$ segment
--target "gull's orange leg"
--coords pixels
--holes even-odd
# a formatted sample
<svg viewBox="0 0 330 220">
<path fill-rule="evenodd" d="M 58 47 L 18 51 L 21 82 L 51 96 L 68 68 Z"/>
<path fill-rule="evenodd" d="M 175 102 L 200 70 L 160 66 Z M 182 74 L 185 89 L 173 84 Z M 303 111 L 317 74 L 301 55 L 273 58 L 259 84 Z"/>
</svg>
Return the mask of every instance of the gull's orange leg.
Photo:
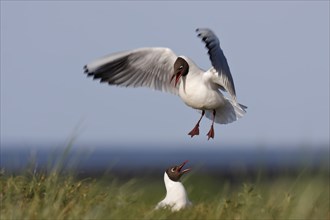
<svg viewBox="0 0 330 220">
<path fill-rule="evenodd" d="M 189 135 L 192 137 L 195 135 L 199 135 L 199 124 L 205 113 L 204 109 L 203 111 L 202 109 L 202 114 L 200 118 L 195 126 L 188 134 Z"/>
<path fill-rule="evenodd" d="M 208 138 L 208 141 L 210 138 L 214 139 L 214 130 L 213 126 L 214 128 L 214 123 L 216 112 L 217 111 L 213 110 L 213 118 L 210 130 L 209 131 L 207 134 Z"/>
</svg>

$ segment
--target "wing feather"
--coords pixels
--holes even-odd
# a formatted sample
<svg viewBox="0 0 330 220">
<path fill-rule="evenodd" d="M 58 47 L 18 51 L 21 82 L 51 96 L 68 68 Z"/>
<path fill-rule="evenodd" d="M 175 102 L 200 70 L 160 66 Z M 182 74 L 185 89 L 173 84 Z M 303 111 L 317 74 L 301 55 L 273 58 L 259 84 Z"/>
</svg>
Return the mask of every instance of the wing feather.
<svg viewBox="0 0 330 220">
<path fill-rule="evenodd" d="M 221 48 L 220 47 L 220 43 L 218 38 L 217 37 L 210 29 L 206 28 L 200 28 L 195 30 L 198 34 L 198 37 L 202 39 L 202 40 L 206 45 L 207 50 L 208 48 L 208 52 L 213 67 L 216 71 L 218 74 L 218 76 L 214 78 L 215 82 L 215 83 L 220 84 L 219 85 L 221 89 L 225 89 L 231 95 L 234 100 L 236 100 L 236 95 L 234 83 L 227 60 Z"/>
<path fill-rule="evenodd" d="M 174 71 L 173 68 L 174 63 L 177 57 L 173 51 L 168 48 L 141 48 L 135 50 L 116 53 L 100 58 L 84 66 L 85 73 L 95 79 L 99 79 L 102 82 L 106 82 L 111 85 L 114 85 L 130 87 L 149 87 L 153 89 L 171 93 L 174 94 L 178 94 L 178 88 L 169 82 Z"/>
</svg>

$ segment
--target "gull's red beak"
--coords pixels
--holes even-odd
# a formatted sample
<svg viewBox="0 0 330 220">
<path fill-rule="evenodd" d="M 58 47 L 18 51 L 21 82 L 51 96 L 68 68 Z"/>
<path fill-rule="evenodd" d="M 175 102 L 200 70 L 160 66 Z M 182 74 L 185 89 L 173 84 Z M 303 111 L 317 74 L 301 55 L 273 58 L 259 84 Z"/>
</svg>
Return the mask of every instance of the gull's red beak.
<svg viewBox="0 0 330 220">
<path fill-rule="evenodd" d="M 183 174 L 190 171 L 191 169 L 192 168 L 187 168 L 183 170 L 182 169 L 185 164 L 189 162 L 188 160 L 184 161 L 178 168 L 178 172 L 181 174 Z"/>
<path fill-rule="evenodd" d="M 180 71 L 174 74 L 173 75 L 171 78 L 170 82 L 172 82 L 172 81 L 174 78 L 175 76 L 175 87 L 176 87 L 182 75 L 182 71 Z"/>
</svg>

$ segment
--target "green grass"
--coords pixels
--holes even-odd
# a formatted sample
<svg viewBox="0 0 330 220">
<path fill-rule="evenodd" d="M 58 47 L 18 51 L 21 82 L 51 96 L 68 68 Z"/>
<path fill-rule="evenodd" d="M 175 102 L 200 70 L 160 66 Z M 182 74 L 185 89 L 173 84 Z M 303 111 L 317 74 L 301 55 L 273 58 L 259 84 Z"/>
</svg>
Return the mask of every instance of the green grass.
<svg viewBox="0 0 330 220">
<path fill-rule="evenodd" d="M 168 210 L 154 210 L 155 205 L 164 197 L 165 191 L 162 178 L 143 177 L 126 180 L 106 174 L 100 178 L 79 179 L 69 174 L 59 174 L 55 171 L 47 175 L 40 173 L 27 172 L 19 175 L 10 175 L 2 174 L 0 185 L 1 219 L 144 219 L 318 219 L 329 219 L 329 169 L 314 171 L 302 170 L 295 174 L 284 174 L 270 179 L 262 174 L 253 180 L 244 177 L 232 184 L 229 180 L 214 176 L 202 175 L 195 173 L 188 174 L 183 180 L 190 199 L 194 203 L 193 207 L 174 213 Z"/>
</svg>

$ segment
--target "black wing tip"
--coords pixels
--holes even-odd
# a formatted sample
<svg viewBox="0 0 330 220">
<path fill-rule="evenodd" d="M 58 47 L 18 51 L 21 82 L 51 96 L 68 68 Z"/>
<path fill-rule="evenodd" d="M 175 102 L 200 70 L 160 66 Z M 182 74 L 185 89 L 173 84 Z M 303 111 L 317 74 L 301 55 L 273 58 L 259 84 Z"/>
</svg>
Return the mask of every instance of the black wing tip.
<svg viewBox="0 0 330 220">
<path fill-rule="evenodd" d="M 88 71 L 87 65 L 84 65 L 83 68 L 84 72 L 87 73 Z"/>
<path fill-rule="evenodd" d="M 209 32 L 213 33 L 213 31 L 209 28 L 196 28 L 196 30 L 195 31 L 200 34 L 204 32 L 205 34 L 205 32 Z"/>
<path fill-rule="evenodd" d="M 103 76 L 99 74 L 98 74 L 95 72 L 90 72 L 87 66 L 88 65 L 84 65 L 83 69 L 85 74 L 88 76 L 86 77 L 92 77 L 93 80 L 96 80 L 100 82 L 101 83 L 107 83 L 111 84 L 107 78 L 103 78 Z"/>
<path fill-rule="evenodd" d="M 87 76 L 88 77 L 94 77 L 95 75 L 95 73 L 93 72 L 86 71 L 84 72 Z"/>
<path fill-rule="evenodd" d="M 100 81 L 100 83 L 108 83 L 110 81 L 106 78 L 101 78 Z"/>
<path fill-rule="evenodd" d="M 248 109 L 248 107 L 242 104 L 239 104 L 242 109 L 244 110 Z"/>
<path fill-rule="evenodd" d="M 85 74 L 89 77 L 92 76 L 94 76 L 94 72 L 90 72 L 87 66 L 88 65 L 84 65 L 83 69 Z"/>
<path fill-rule="evenodd" d="M 198 33 L 197 36 L 199 39 L 200 37 L 202 41 L 205 42 L 207 47 L 209 46 L 208 44 L 213 40 L 211 39 L 210 41 L 210 37 L 212 37 L 212 33 L 213 33 L 211 29 L 207 28 L 197 28 L 196 31 Z M 211 32 L 211 36 L 210 34 Z"/>
</svg>

